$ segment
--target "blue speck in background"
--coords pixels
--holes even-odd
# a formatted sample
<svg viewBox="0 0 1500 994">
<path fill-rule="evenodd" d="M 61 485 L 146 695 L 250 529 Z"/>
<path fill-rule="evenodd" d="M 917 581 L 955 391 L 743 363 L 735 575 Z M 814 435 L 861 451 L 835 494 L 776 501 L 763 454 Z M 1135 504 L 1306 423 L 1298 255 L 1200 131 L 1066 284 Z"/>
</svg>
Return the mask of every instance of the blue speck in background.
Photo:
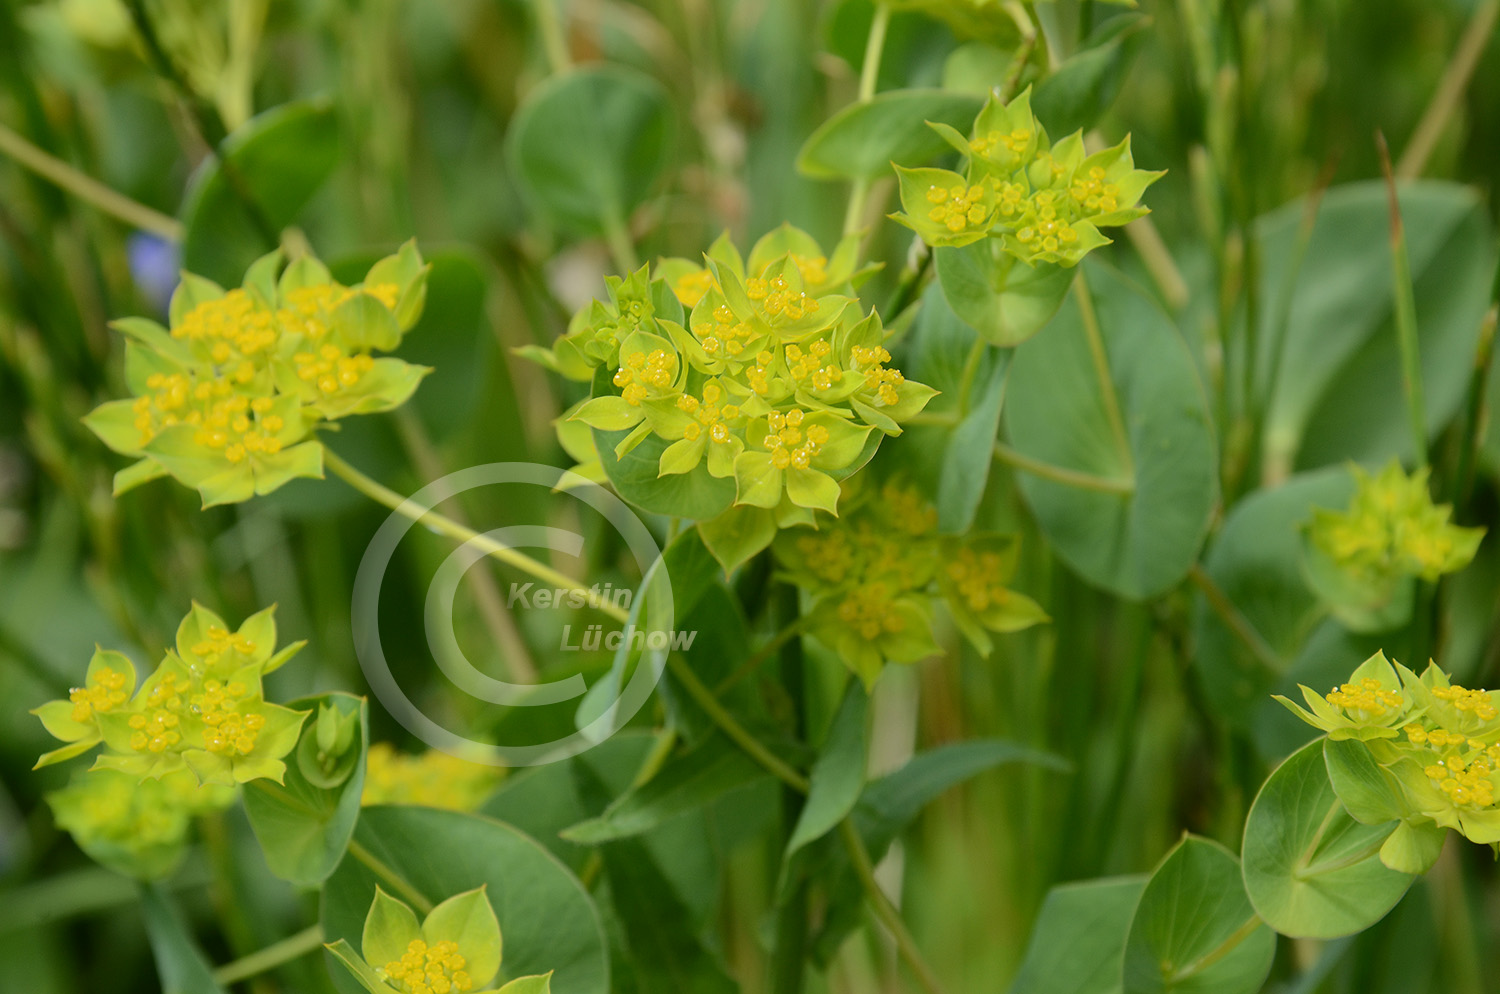
<svg viewBox="0 0 1500 994">
<path fill-rule="evenodd" d="M 180 251 L 177 243 L 148 232 L 135 232 L 128 239 L 128 256 L 130 269 L 136 286 L 159 317 L 167 314 L 172 293 L 179 281 Z"/>
</svg>

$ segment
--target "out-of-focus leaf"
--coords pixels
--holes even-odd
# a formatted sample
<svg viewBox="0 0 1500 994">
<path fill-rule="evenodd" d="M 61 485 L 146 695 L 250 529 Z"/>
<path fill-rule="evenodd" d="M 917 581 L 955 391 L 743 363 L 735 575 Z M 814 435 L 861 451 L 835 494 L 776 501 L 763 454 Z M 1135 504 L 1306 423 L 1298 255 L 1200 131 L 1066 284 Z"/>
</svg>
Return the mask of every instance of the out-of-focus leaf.
<svg viewBox="0 0 1500 994">
<path fill-rule="evenodd" d="M 871 101 L 853 104 L 836 113 L 809 136 L 798 157 L 797 166 L 802 173 L 816 178 L 873 180 L 890 174 L 892 162 L 906 166 L 920 165 L 952 149 L 926 122 L 940 122 L 967 133 L 983 102 L 980 96 L 937 90 L 906 89 L 877 94 Z"/>
</svg>

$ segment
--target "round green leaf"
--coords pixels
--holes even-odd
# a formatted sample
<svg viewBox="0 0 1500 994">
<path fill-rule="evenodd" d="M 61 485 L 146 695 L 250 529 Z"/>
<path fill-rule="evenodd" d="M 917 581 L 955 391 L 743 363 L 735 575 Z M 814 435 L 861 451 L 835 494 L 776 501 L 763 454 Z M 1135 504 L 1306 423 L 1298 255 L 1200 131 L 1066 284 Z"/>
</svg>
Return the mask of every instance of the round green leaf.
<svg viewBox="0 0 1500 994">
<path fill-rule="evenodd" d="M 943 123 L 966 133 L 984 101 L 976 95 L 939 90 L 903 89 L 878 94 L 871 100 L 850 105 L 831 117 L 809 136 L 798 156 L 797 167 L 803 174 L 817 178 L 873 180 L 890 174 L 891 164 L 918 165 L 952 149 L 926 122 Z"/>
<path fill-rule="evenodd" d="M 433 809 L 401 806 L 364 808 L 354 839 L 377 860 L 433 904 L 483 885 L 500 923 L 505 953 L 501 968 L 502 980 L 554 971 L 558 989 L 583 994 L 608 994 L 609 968 L 605 936 L 593 901 L 570 871 L 535 841 L 508 825 L 480 816 Z M 357 946 L 377 885 L 405 901 L 407 895 L 350 855 L 326 882 L 322 897 L 321 919 L 328 942 L 344 939 Z M 329 963 L 336 986 L 347 994 L 357 994 L 359 987 L 341 966 Z"/>
<path fill-rule="evenodd" d="M 1244 887 L 1257 913 L 1278 932 L 1294 937 L 1326 939 L 1360 932 L 1382 918 L 1404 895 L 1414 877 L 1388 869 L 1380 860 L 1379 851 L 1395 825 L 1369 826 L 1354 821 L 1336 796 L 1325 767 L 1321 742 L 1314 741 L 1291 756 L 1271 774 L 1254 801 L 1247 820 L 1242 854 Z"/>
<path fill-rule="evenodd" d="M 1294 202 L 1258 220 L 1257 227 L 1263 270 L 1259 364 L 1266 383 L 1277 325 L 1286 314 L 1286 334 L 1276 392 L 1267 414 L 1264 452 L 1271 465 L 1313 467 L 1346 460 L 1385 461 L 1396 453 L 1407 459 L 1412 449 L 1392 314 L 1388 197 L 1383 182 L 1376 180 L 1329 189 L 1321 202 L 1315 227 L 1292 282 L 1285 270 L 1299 261 L 1296 246 L 1305 206 Z M 1471 188 L 1452 183 L 1416 182 L 1402 185 L 1399 200 L 1413 278 L 1428 432 L 1435 437 L 1461 406 L 1495 266 L 1494 235 L 1482 198 Z"/>
<path fill-rule="evenodd" d="M 338 164 L 341 151 L 337 113 L 326 99 L 284 104 L 254 117 L 225 140 L 220 151 L 232 166 L 232 175 L 227 174 L 218 158 L 208 157 L 190 184 L 180 215 L 185 229 L 182 247 L 184 268 L 230 286 L 239 284 L 247 267 L 275 245 L 266 242 L 291 223 Z"/>
<path fill-rule="evenodd" d="M 1269 971 L 1275 951 L 1275 935 L 1256 914 L 1245 894 L 1237 858 L 1216 842 L 1188 835 L 1172 850 L 1150 878 L 1142 894 L 1125 945 L 1123 994 L 1189 994 L 1252 994 L 1259 990 Z"/>
<path fill-rule="evenodd" d="M 1286 685 L 1286 676 L 1324 614 L 1303 575 L 1301 525 L 1311 518 L 1313 507 L 1340 507 L 1352 492 L 1351 476 L 1342 466 L 1299 475 L 1273 489 L 1257 490 L 1234 505 L 1203 558 L 1204 572 L 1275 655 L 1278 667 L 1274 670 L 1255 656 L 1200 594 L 1195 603 L 1194 656 L 1208 698 L 1218 712 L 1239 727 L 1246 727 L 1254 715 L 1285 711 L 1269 697 Z M 1346 663 L 1336 651 L 1335 679 L 1343 677 L 1359 662 L 1358 658 Z M 1327 679 L 1300 680 L 1312 686 L 1323 686 Z M 1304 743 L 1311 734 L 1303 734 L 1290 748 Z M 1289 688 L 1296 700 L 1296 684 Z"/>
<path fill-rule="evenodd" d="M 620 222 L 643 200 L 666 163 L 674 126 L 671 107 L 664 91 L 654 80 L 637 71 L 618 66 L 593 66 L 554 76 L 530 92 L 513 119 L 507 141 L 507 158 L 515 176 L 529 196 L 528 200 L 555 225 L 572 233 L 588 235 L 601 233 L 607 224 Z"/>
<path fill-rule="evenodd" d="M 1014 346 L 1036 334 L 1053 318 L 1066 297 L 1075 271 L 1049 262 L 1032 266 L 1001 250 L 1000 240 L 991 238 L 960 247 L 941 247 L 934 250 L 936 268 L 942 290 L 953 312 L 993 345 Z"/>
<path fill-rule="evenodd" d="M 289 702 L 294 709 L 312 711 L 315 719 L 304 722 L 297 752 L 317 736 L 317 710 L 326 704 L 344 713 L 357 712 L 359 728 L 351 750 L 354 754 L 352 768 L 337 785 L 328 788 L 315 784 L 305 775 L 301 763 L 289 756 L 281 785 L 270 779 L 258 779 L 245 786 L 244 801 L 247 816 L 273 875 L 300 885 L 313 886 L 325 880 L 340 862 L 358 819 L 365 775 L 365 758 L 368 747 L 368 716 L 366 700 L 339 692 Z"/>
<path fill-rule="evenodd" d="M 713 519 L 728 509 L 735 499 L 736 487 L 734 478 L 716 478 L 709 473 L 706 460 L 687 473 L 659 476 L 660 457 L 670 442 L 652 433 L 622 457 L 615 456 L 615 447 L 628 435 L 628 431 L 605 432 L 596 430 L 594 436 L 603 469 L 621 498 L 647 511 L 697 521 Z"/>
<path fill-rule="evenodd" d="M 1217 499 L 1216 451 L 1208 409 L 1192 358 L 1167 316 L 1132 282 L 1108 267 L 1088 265 L 1086 286 L 1097 320 L 1097 355 L 1091 346 L 1092 322 L 1086 322 L 1078 291 L 1070 293 L 1049 330 L 1016 349 L 1007 389 L 1005 422 L 1011 445 L 1026 457 L 1102 480 L 1121 482 L 1134 487 L 1128 492 L 1089 489 L 1018 470 L 1018 483 L 1041 528 L 1061 558 L 1086 579 L 1127 598 L 1147 598 L 1161 593 L 1180 581 L 1197 558 Z M 1098 362 L 1106 364 L 1111 388 L 1118 398 L 1124 449 L 1118 442 L 1098 373 Z"/>
</svg>

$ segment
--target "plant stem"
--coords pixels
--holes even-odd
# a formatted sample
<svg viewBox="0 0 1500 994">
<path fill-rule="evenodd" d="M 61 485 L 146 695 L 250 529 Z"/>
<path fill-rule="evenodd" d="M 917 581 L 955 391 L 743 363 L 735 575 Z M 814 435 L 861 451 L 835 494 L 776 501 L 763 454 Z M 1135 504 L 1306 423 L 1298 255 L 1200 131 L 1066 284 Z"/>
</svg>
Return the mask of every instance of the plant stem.
<svg viewBox="0 0 1500 994">
<path fill-rule="evenodd" d="M 627 275 L 639 267 L 635 246 L 631 238 L 626 221 L 612 209 L 607 211 L 601 216 L 605 240 L 614 264 L 620 275 Z"/>
<path fill-rule="evenodd" d="M 323 942 L 324 934 L 320 924 L 315 924 L 299 932 L 262 949 L 218 968 L 213 971 L 213 978 L 220 985 L 227 986 L 267 971 L 317 950 Z"/>
<path fill-rule="evenodd" d="M 927 994 L 942 994 L 942 987 L 931 967 L 927 964 L 899 912 L 879 885 L 870 856 L 852 821 L 847 818 L 839 824 L 839 833 L 850 856 L 853 867 L 871 901 L 877 916 L 893 935 L 899 951 Z"/>
<path fill-rule="evenodd" d="M 982 335 L 976 334 L 974 343 L 962 367 L 958 392 L 958 407 L 959 417 L 964 418 L 969 412 L 973 385 L 989 344 Z"/>
<path fill-rule="evenodd" d="M 1025 455 L 997 440 L 994 446 L 995 458 L 1018 469 L 1055 482 L 1081 489 L 1127 496 L 1135 492 L 1135 481 L 1102 477 L 1044 462 Z"/>
<path fill-rule="evenodd" d="M 861 72 L 857 101 L 861 103 L 868 103 L 875 95 L 885 40 L 891 13 L 890 4 L 877 1 L 869 32 Z M 858 230 L 863 217 L 872 181 L 862 177 L 853 181 L 842 232 L 847 235 Z"/>
<path fill-rule="evenodd" d="M 1500 0 L 1483 0 L 1475 8 L 1456 49 L 1433 96 L 1400 159 L 1395 174 L 1401 179 L 1412 179 L 1421 175 L 1431 154 L 1458 104 L 1494 30 L 1497 19 L 1500 15 Z"/>
<path fill-rule="evenodd" d="M 551 73 L 562 73 L 572 66 L 568 51 L 565 33 L 557 6 L 558 0 L 532 0 L 539 30 Z"/>
<path fill-rule="evenodd" d="M 176 219 L 139 203 L 108 187 L 64 161 L 52 156 L 0 123 L 0 151 L 65 191 L 136 228 L 152 232 L 172 241 L 181 241 L 183 227 Z"/>
<path fill-rule="evenodd" d="M 1135 473 L 1133 458 L 1122 412 L 1112 377 L 1097 315 L 1084 274 L 1081 267 L 1075 278 L 1074 288 L 1078 301 L 1081 322 L 1084 329 L 1106 412 L 1118 451 L 1133 480 Z"/>
<path fill-rule="evenodd" d="M 475 546 L 494 558 L 517 568 L 551 585 L 586 594 L 589 605 L 621 622 L 628 622 L 628 612 L 600 596 L 578 581 L 518 551 L 430 509 L 424 508 L 370 478 L 325 447 L 325 466 L 356 490 L 409 519 L 432 529 L 458 542 Z"/>
<path fill-rule="evenodd" d="M 1124 232 L 1135 248 L 1168 308 L 1174 312 L 1180 311 L 1189 303 L 1190 297 L 1189 287 L 1169 249 L 1149 216 L 1144 216 L 1126 225 Z"/>
<path fill-rule="evenodd" d="M 758 668 L 791 639 L 801 634 L 805 630 L 807 619 L 803 615 L 785 625 L 762 647 L 751 655 L 713 689 L 714 696 L 721 696 Z"/>
<path fill-rule="evenodd" d="M 355 839 L 351 839 L 348 846 L 348 853 L 393 889 L 419 913 L 425 915 L 431 912 L 434 906 L 432 902 L 409 882 Z"/>
<path fill-rule="evenodd" d="M 504 599 L 494 575 L 485 569 L 472 572 L 474 601 L 494 643 L 499 649 L 511 679 L 531 684 L 537 681 L 538 671 L 527 646 L 505 605 Z M 405 449 L 423 478 L 436 479 L 445 473 L 441 458 L 420 419 L 409 405 L 394 411 L 394 420 Z M 450 508 L 452 519 L 459 525 L 468 527 L 469 523 L 459 500 L 453 498 Z"/>
<path fill-rule="evenodd" d="M 1205 599 L 1221 620 L 1250 651 L 1257 661 L 1272 673 L 1280 673 L 1284 663 L 1264 638 L 1244 616 L 1223 591 L 1203 569 L 1200 564 L 1194 563 L 1189 572 L 1189 577 L 1204 595 Z"/>
<path fill-rule="evenodd" d="M 1418 469 L 1426 468 L 1428 463 L 1424 397 L 1413 288 L 1408 252 L 1394 178 L 1391 167 L 1388 148 L 1383 135 L 1377 132 L 1376 138 L 1388 190 L 1395 322 L 1402 363 L 1403 382 Z"/>
<path fill-rule="evenodd" d="M 699 679 L 689 663 L 681 656 L 675 653 L 668 656 L 667 664 L 674 676 L 698 705 L 723 732 L 753 759 L 774 776 L 796 791 L 806 793 L 809 788 L 809 780 L 774 754 L 738 722 L 719 701 L 712 691 Z"/>
</svg>

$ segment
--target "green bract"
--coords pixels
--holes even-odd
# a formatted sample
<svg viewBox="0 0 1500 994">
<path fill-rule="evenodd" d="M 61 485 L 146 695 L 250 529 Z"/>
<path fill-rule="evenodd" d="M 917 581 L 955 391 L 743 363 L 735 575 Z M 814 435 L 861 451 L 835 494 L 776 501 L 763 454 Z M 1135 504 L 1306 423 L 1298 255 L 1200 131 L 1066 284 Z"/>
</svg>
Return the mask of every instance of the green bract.
<svg viewBox="0 0 1500 994">
<path fill-rule="evenodd" d="M 305 643 L 295 643 L 276 653 L 276 628 L 271 607 L 253 616 L 232 633 L 219 616 L 196 603 L 177 631 L 177 650 L 170 650 L 136 690 L 134 666 L 121 654 L 96 650 L 83 686 L 72 690 L 68 701 L 52 701 L 35 710 L 49 732 L 69 745 L 40 757 L 38 767 L 80 755 L 102 742 L 106 747 L 93 769 L 115 771 L 139 779 L 158 779 L 188 770 L 196 783 L 231 786 L 264 776 L 281 782 L 285 756 L 295 747 L 306 713 L 266 702 L 261 691 L 261 675 L 280 666 Z"/>
<path fill-rule="evenodd" d="M 1088 252 L 1111 241 L 1098 229 L 1122 225 L 1149 212 L 1138 203 L 1146 188 L 1163 173 L 1135 170 L 1128 137 L 1116 146 L 1087 156 L 1080 131 L 1052 145 L 1040 121 L 1031 113 L 1029 88 L 1006 105 L 992 95 L 980 112 L 968 137 L 944 124 L 931 125 L 968 161 L 964 173 L 938 169 L 905 169 L 897 166 L 903 212 L 891 215 L 935 247 L 961 247 L 988 237 L 999 238 L 1006 252 L 1026 264 L 1074 267 Z"/>
<path fill-rule="evenodd" d="M 1468 689 L 1454 684 L 1433 664 L 1419 677 L 1378 653 L 1325 698 L 1303 687 L 1312 714 L 1281 698 L 1276 698 L 1306 721 L 1328 732 L 1325 755 L 1333 788 L 1353 818 L 1371 824 L 1400 822 L 1381 850 L 1382 860 L 1391 868 L 1410 873 L 1426 872 L 1441 850 L 1441 831 L 1452 827 L 1474 842 L 1500 843 L 1500 809 L 1495 802 L 1500 780 L 1500 714 L 1489 691 Z"/>
<path fill-rule="evenodd" d="M 138 461 L 115 476 L 116 495 L 158 476 L 170 475 L 201 492 L 205 506 L 242 501 L 274 490 L 296 477 L 322 477 L 322 445 L 309 438 L 317 421 L 393 409 L 406 402 L 428 370 L 391 357 L 373 357 L 372 352 L 394 350 L 423 311 L 428 270 L 413 242 L 375 264 L 360 284 L 348 288 L 334 281 L 324 265 L 311 257 L 299 257 L 284 268 L 279 250 L 252 264 L 241 287 L 226 291 L 210 281 L 187 273 L 171 299 L 170 330 L 144 318 L 125 318 L 112 326 L 127 336 L 125 373 L 133 398 L 106 402 L 85 418 L 86 424 L 111 448 Z"/>
<path fill-rule="evenodd" d="M 918 413 L 936 392 L 892 369 L 879 316 L 862 313 L 851 286 L 866 273 L 854 271 L 857 239 L 845 239 L 829 259 L 806 233 L 785 225 L 759 240 L 746 262 L 726 237 L 713 243 L 702 267 L 681 259 L 663 260 L 652 279 L 647 268 L 608 283 L 609 303 L 597 301 L 577 315 L 553 350 L 526 352 L 562 374 L 592 383 L 592 396 L 569 411 L 567 418 L 601 432 L 625 433 L 610 442 L 615 457 L 601 466 L 625 496 L 650 507 L 651 498 L 632 491 L 617 463 L 648 443 L 657 481 L 682 476 L 712 492 L 714 480 L 733 481 L 733 504 L 772 511 L 780 525 L 809 521 L 813 509 L 837 513 L 839 482 L 870 458 L 881 436 L 900 434 L 900 424 Z M 725 504 L 678 501 L 673 511 L 704 522 L 725 512 Z M 581 439 L 570 439 L 569 450 L 587 456 Z M 597 478 L 592 459 L 584 458 L 583 472 Z"/>
<path fill-rule="evenodd" d="M 1452 525 L 1450 505 L 1435 505 L 1428 490 L 1428 469 L 1421 469 L 1408 476 L 1394 459 L 1376 476 L 1356 464 L 1350 467 L 1357 484 L 1355 495 L 1344 510 L 1316 509 L 1304 529 L 1304 569 L 1311 587 L 1347 627 L 1359 631 L 1387 630 L 1403 623 L 1410 615 L 1412 578 L 1430 582 L 1463 568 L 1473 559 L 1485 530 Z"/>
<path fill-rule="evenodd" d="M 420 923 L 411 907 L 377 887 L 363 930 L 359 955 L 344 939 L 326 946 L 370 994 L 387 994 L 392 990 L 410 994 L 458 994 L 486 989 L 479 994 L 548 994 L 551 974 L 520 977 L 498 988 L 488 988 L 498 975 L 502 957 L 502 939 L 499 924 L 483 887 L 455 895 L 437 905 Z"/>
</svg>

